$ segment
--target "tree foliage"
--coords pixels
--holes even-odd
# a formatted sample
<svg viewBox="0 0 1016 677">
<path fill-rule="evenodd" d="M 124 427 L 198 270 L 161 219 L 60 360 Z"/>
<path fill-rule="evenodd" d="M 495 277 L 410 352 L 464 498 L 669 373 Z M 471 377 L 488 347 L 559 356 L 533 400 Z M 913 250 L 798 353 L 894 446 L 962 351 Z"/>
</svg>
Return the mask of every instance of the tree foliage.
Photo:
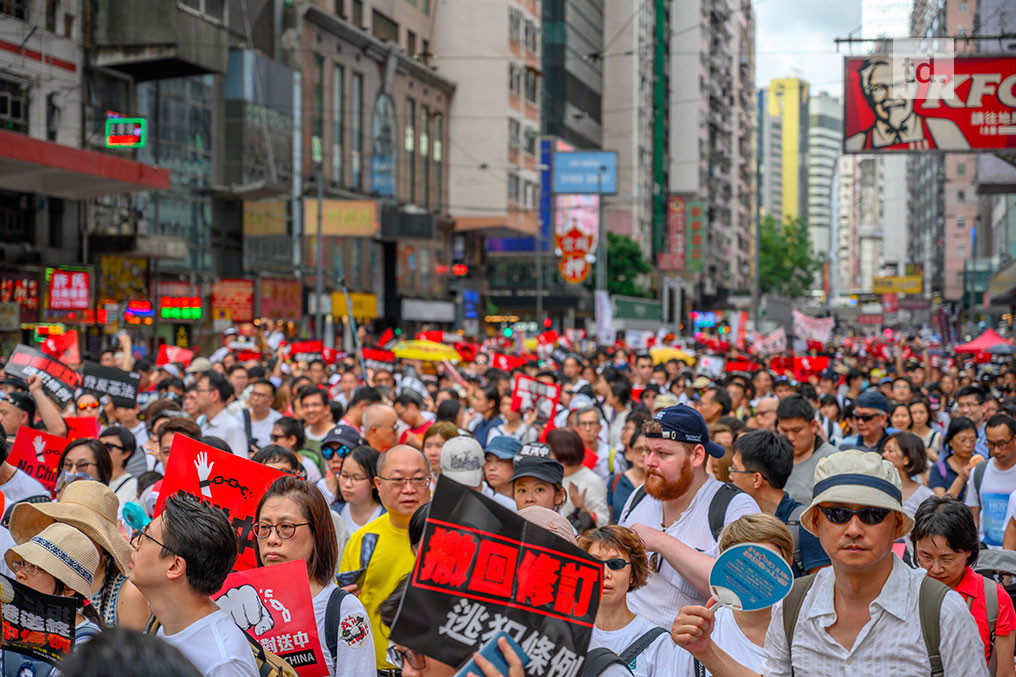
<svg viewBox="0 0 1016 677">
<path fill-rule="evenodd" d="M 651 269 L 649 264 L 644 257 L 638 244 L 632 238 L 607 231 L 607 286 L 609 294 L 642 297 L 648 297 L 652 295 L 650 291 L 637 283 L 637 276 L 649 273 Z M 587 288 L 591 290 L 595 288 L 595 263 L 587 282 Z"/>
<path fill-rule="evenodd" d="M 769 214 L 763 218 L 760 225 L 759 282 L 761 292 L 780 295 L 791 299 L 803 297 L 811 288 L 817 274 L 822 268 L 822 261 L 813 248 L 805 219 L 800 217 L 788 217 L 782 223 Z"/>
</svg>

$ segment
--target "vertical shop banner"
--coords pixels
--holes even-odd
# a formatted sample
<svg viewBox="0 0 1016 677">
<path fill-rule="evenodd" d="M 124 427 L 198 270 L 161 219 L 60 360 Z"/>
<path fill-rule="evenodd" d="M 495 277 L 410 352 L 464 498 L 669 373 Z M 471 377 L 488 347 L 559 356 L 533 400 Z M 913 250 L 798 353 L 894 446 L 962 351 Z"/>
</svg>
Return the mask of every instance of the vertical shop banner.
<svg viewBox="0 0 1016 677">
<path fill-rule="evenodd" d="M 88 361 L 84 365 L 81 384 L 82 389 L 97 396 L 108 395 L 115 406 L 124 407 L 133 407 L 136 403 L 140 377 L 139 372 L 129 372 L 113 367 L 104 367 L 97 363 Z"/>
<path fill-rule="evenodd" d="M 37 272 L 8 271 L 0 271 L 0 303 L 7 303 L 12 302 L 17 304 L 20 310 L 20 322 L 37 322 L 39 315 L 39 284 Z"/>
<path fill-rule="evenodd" d="M 687 226 L 687 201 L 684 197 L 672 196 L 668 198 L 667 219 L 667 229 L 668 251 L 658 254 L 658 265 L 660 269 L 675 272 L 681 272 L 685 271 L 687 248 L 686 242 Z"/>
<path fill-rule="evenodd" d="M 586 655 L 599 602 L 604 566 L 580 549 L 482 495 L 443 476 L 438 481 L 418 556 L 390 635 L 392 641 L 451 665 L 460 665 L 501 630 L 512 636 L 532 660 L 525 673 L 532 676 L 576 675 Z"/>
<path fill-rule="evenodd" d="M 55 489 L 59 472 L 58 463 L 60 457 L 70 440 L 68 439 L 22 426 L 18 430 L 7 461 L 41 483 L 55 497 Z"/>
<path fill-rule="evenodd" d="M 687 201 L 686 207 L 687 213 L 686 259 L 685 264 L 686 272 L 699 273 L 704 271 L 705 251 L 708 238 L 708 220 L 704 201 Z"/>
<path fill-rule="evenodd" d="M 3 574 L 0 580 L 0 598 L 2 602 L 3 628 L 3 650 L 57 666 L 71 653 L 75 642 L 75 617 L 78 601 L 70 597 L 47 595 L 28 587 Z M 4 664 L 18 663 L 12 655 L 4 658 Z M 36 674 L 34 670 L 24 673 L 12 669 L 9 674 Z"/>
<path fill-rule="evenodd" d="M 256 567 L 253 526 L 258 502 L 269 486 L 277 479 L 286 475 L 282 472 L 199 442 L 178 433 L 174 438 L 155 513 L 160 513 L 166 499 L 178 491 L 183 491 L 223 510 L 236 530 L 239 544 L 239 553 L 234 570 L 241 571 Z"/>
<path fill-rule="evenodd" d="M 212 284 L 211 300 L 214 319 L 223 319 L 235 322 L 249 322 L 253 320 L 254 312 L 254 281 L 247 279 L 221 279 Z"/>
<path fill-rule="evenodd" d="M 521 374 L 516 374 L 511 404 L 513 409 L 522 412 L 524 417 L 535 408 L 537 412 L 537 421 L 543 423 L 554 418 L 561 393 L 561 386 L 552 384 L 547 384 Z"/>
<path fill-rule="evenodd" d="M 218 606 L 229 613 L 238 627 L 259 642 L 265 650 L 277 654 L 291 665 L 301 677 L 325 677 L 330 673 L 325 663 L 315 620 L 306 562 L 302 559 L 274 565 L 235 572 L 228 576 L 221 590 L 213 596 Z"/>
<path fill-rule="evenodd" d="M 49 310 L 86 310 L 90 308 L 91 272 L 79 270 L 66 270 L 57 268 L 52 271 L 49 282 Z"/>
<path fill-rule="evenodd" d="M 62 407 L 66 407 L 73 398 L 74 391 L 81 380 L 81 376 L 56 359 L 49 357 L 37 349 L 24 345 L 18 345 L 4 367 L 4 372 L 27 380 L 32 375 L 39 374 L 42 379 L 43 391 Z"/>
<path fill-rule="evenodd" d="M 302 291 L 300 283 L 294 280 L 264 278 L 259 281 L 260 316 L 274 320 L 298 320 L 302 315 Z"/>
</svg>

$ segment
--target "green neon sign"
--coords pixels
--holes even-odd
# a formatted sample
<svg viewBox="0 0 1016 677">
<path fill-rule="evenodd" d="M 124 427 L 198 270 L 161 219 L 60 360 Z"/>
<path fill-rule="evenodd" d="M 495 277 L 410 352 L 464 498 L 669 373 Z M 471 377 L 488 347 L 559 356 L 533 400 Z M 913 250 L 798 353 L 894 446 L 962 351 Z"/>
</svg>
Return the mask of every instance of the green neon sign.
<svg viewBox="0 0 1016 677">
<path fill-rule="evenodd" d="M 105 120 L 106 148 L 140 148 L 146 146 L 146 118 L 120 118 L 112 117 Z"/>
</svg>

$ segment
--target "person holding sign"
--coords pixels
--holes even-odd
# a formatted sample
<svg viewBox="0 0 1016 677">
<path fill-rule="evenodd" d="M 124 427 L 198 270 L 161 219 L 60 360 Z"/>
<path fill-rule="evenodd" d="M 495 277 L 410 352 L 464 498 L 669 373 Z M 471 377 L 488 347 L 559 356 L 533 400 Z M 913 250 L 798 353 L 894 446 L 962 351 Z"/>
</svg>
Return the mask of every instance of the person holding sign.
<svg viewBox="0 0 1016 677">
<path fill-rule="evenodd" d="M 257 561 L 260 566 L 271 566 L 302 559 L 306 564 L 317 630 L 324 659 L 330 675 L 373 675 L 376 670 L 374 647 L 366 611 L 359 599 L 337 587 L 334 577 L 338 555 L 336 537 L 328 506 L 319 491 L 309 483 L 292 477 L 281 477 L 271 485 L 261 499 L 257 508 L 255 528 Z"/>
</svg>

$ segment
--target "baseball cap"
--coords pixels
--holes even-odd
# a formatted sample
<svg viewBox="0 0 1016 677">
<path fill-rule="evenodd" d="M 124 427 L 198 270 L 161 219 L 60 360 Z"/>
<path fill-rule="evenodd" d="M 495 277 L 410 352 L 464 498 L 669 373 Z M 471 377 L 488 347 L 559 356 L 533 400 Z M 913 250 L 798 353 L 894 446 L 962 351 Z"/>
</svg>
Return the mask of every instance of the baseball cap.
<svg viewBox="0 0 1016 677">
<path fill-rule="evenodd" d="M 653 410 L 656 412 L 678 404 L 678 402 L 675 396 L 668 392 L 663 392 L 656 397 L 653 404 Z"/>
<path fill-rule="evenodd" d="M 236 328 L 230 327 L 221 332 L 223 336 L 237 336 L 238 332 Z"/>
<path fill-rule="evenodd" d="M 0 385 L 13 387 L 27 392 L 29 389 L 27 382 L 23 378 L 11 375 L 6 375 Z"/>
<path fill-rule="evenodd" d="M 484 451 L 477 440 L 473 437 L 457 436 L 446 441 L 441 449 L 440 456 L 441 473 L 451 479 L 469 487 L 476 487 L 481 484 L 483 477 Z"/>
<path fill-rule="evenodd" d="M 325 455 L 326 459 L 330 459 L 332 455 L 338 451 L 340 457 L 343 457 L 356 447 L 366 444 L 364 438 L 351 426 L 341 423 L 336 425 L 327 433 L 321 442 L 322 455 Z M 341 449 L 345 446 L 345 450 Z"/>
<path fill-rule="evenodd" d="M 204 357 L 198 357 L 193 359 L 189 366 L 184 370 L 188 373 L 198 373 L 208 371 L 212 367 L 210 360 Z"/>
<path fill-rule="evenodd" d="M 887 398 L 882 393 L 875 389 L 869 388 L 861 393 L 854 402 L 855 409 L 859 407 L 877 409 L 889 414 L 890 407 Z"/>
<path fill-rule="evenodd" d="M 827 368 L 820 373 L 820 379 L 830 380 L 834 381 L 838 380 L 839 376 L 835 370 L 831 368 Z"/>
<path fill-rule="evenodd" d="M 563 465 L 555 459 L 536 456 L 520 456 L 515 459 L 514 466 L 514 471 L 511 482 L 524 477 L 532 477 L 556 485 L 561 485 L 563 481 Z"/>
<path fill-rule="evenodd" d="M 702 444 L 709 454 L 717 458 L 723 457 L 725 453 L 723 447 L 709 440 L 707 425 L 699 412 L 691 407 L 681 404 L 658 411 L 654 418 L 662 427 L 663 431 L 645 433 L 646 438 L 668 439 L 687 443 Z"/>
<path fill-rule="evenodd" d="M 10 393 L 0 392 L 0 400 L 7 400 L 16 407 L 27 413 L 29 418 L 29 424 L 34 419 L 36 411 L 36 406 L 32 396 L 26 393 L 16 392 Z"/>
<path fill-rule="evenodd" d="M 500 435 L 489 440 L 484 451 L 504 460 L 510 460 L 516 457 L 522 449 L 522 443 L 515 438 L 507 435 Z"/>
<path fill-rule="evenodd" d="M 705 388 L 712 384 L 712 379 L 705 375 L 698 375 L 691 384 L 693 388 L 698 389 Z"/>
</svg>

